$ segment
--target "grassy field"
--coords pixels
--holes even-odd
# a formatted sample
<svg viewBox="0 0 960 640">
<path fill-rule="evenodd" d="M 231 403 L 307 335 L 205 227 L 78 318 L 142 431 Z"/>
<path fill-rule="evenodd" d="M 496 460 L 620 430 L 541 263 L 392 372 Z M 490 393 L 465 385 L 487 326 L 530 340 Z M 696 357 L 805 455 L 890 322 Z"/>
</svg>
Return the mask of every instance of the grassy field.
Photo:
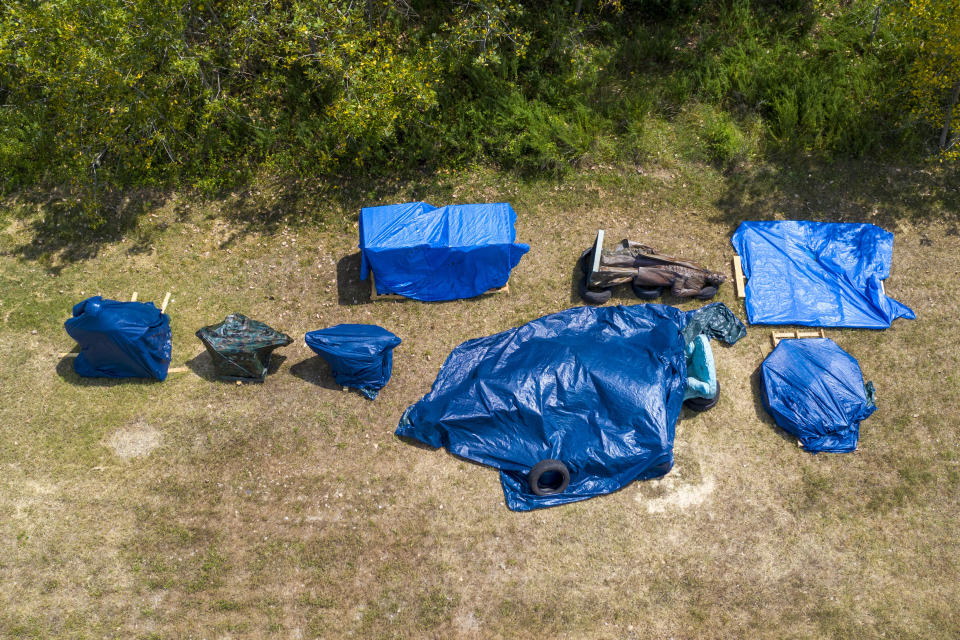
<svg viewBox="0 0 960 640">
<path fill-rule="evenodd" d="M 821 638 L 954 638 L 960 635 L 960 338 L 957 333 L 960 235 L 956 176 L 936 169 L 866 163 L 755 165 L 725 172 L 666 155 L 635 167 L 590 167 L 561 182 L 526 182 L 485 169 L 360 188 L 267 183 L 213 202 L 173 195 L 156 203 L 125 236 L 98 243 L 73 245 L 52 241 L 28 203 L 13 200 L 0 214 L 0 425 L 0 638 L 452 638 Z M 862 425 L 859 450 L 849 455 L 809 455 L 772 423 L 759 402 L 757 369 L 769 349 L 769 328 L 750 328 L 746 340 L 715 352 L 724 395 L 716 409 L 698 416 L 685 411 L 677 428 L 675 469 L 665 477 L 585 502 L 521 515 L 506 509 L 496 472 L 393 437 L 400 412 L 427 392 L 445 357 L 456 344 L 579 304 L 574 295 L 574 260 L 602 226 L 611 240 L 626 236 L 726 271 L 733 252 L 728 239 L 740 220 L 773 218 L 876 222 L 897 234 L 887 293 L 913 307 L 918 317 L 881 332 L 829 330 L 828 335 L 859 359 L 866 379 L 876 382 L 879 410 Z M 533 247 L 512 276 L 509 294 L 443 304 L 370 302 L 366 283 L 359 282 L 356 224 L 359 204 L 412 200 L 435 202 L 511 201 L 517 211 L 519 238 Z M 74 303 L 92 294 L 158 300 L 170 289 L 175 365 L 189 368 L 161 383 L 80 379 L 61 355 L 74 346 L 61 326 Z M 341 388 L 301 341 L 305 331 L 341 322 L 376 322 L 401 336 L 392 379 L 374 403 Z M 274 372 L 262 386 L 218 383 L 194 331 L 233 310 L 264 321 L 297 339 L 274 354 Z M 718 298 L 746 317 L 728 284 Z M 628 287 L 610 302 L 632 305 Z"/>
</svg>

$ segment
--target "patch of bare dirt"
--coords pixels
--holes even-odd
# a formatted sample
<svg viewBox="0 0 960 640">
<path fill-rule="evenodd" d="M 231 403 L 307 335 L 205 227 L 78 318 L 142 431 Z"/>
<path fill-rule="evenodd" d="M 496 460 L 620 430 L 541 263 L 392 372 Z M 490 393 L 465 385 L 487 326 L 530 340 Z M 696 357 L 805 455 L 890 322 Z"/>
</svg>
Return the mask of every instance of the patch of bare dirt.
<svg viewBox="0 0 960 640">
<path fill-rule="evenodd" d="M 130 426 L 115 431 L 107 440 L 106 444 L 120 459 L 125 461 L 137 458 L 146 457 L 161 444 L 161 433 L 143 420 L 138 420 Z"/>
</svg>

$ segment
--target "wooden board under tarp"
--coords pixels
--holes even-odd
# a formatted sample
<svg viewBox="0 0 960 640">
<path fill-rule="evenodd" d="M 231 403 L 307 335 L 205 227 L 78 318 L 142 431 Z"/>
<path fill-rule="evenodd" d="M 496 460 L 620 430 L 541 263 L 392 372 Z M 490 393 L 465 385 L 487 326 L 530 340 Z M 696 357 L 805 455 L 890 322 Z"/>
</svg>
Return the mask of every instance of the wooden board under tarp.
<svg viewBox="0 0 960 640">
<path fill-rule="evenodd" d="M 745 278 L 742 269 L 741 260 L 739 256 L 734 256 L 732 260 L 734 278 L 734 282 L 737 298 L 745 298 Z"/>
<path fill-rule="evenodd" d="M 823 328 L 820 328 L 816 331 L 801 331 L 797 330 L 780 332 L 771 332 L 771 341 L 774 348 L 778 345 L 780 340 L 787 339 L 816 338 L 826 338 L 825 333 Z"/>
</svg>

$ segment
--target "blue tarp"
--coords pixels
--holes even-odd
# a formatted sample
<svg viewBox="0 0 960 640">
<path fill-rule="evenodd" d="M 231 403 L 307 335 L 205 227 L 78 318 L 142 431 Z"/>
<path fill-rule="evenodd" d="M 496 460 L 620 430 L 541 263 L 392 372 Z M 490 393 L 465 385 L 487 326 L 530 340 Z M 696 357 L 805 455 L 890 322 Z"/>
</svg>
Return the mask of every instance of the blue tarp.
<svg viewBox="0 0 960 640">
<path fill-rule="evenodd" d="M 169 317 L 161 312 L 153 303 L 121 302 L 94 296 L 73 306 L 73 316 L 65 322 L 65 330 L 80 346 L 80 352 L 74 361 L 74 369 L 80 376 L 122 378 L 132 377 L 165 379 L 171 359 L 171 333 Z"/>
<path fill-rule="evenodd" d="M 375 325 L 359 324 L 341 324 L 329 328 L 308 332 L 305 337 L 306 344 L 329 364 L 337 383 L 341 385 L 357 389 L 370 399 L 375 399 L 379 392 L 389 381 L 392 370 L 392 350 L 401 343 L 400 338 L 384 328 Z"/>
<path fill-rule="evenodd" d="M 885 329 L 898 317 L 912 319 L 916 316 L 910 308 L 885 295 L 881 282 L 889 276 L 892 257 L 893 234 L 872 224 L 824 223 L 806 221 L 746 222 L 739 226 L 731 241 L 741 258 L 744 275 L 748 278 L 746 286 L 746 306 L 749 322 L 753 324 L 787 324 L 811 326 Z"/>
<path fill-rule="evenodd" d="M 872 383 L 864 384 L 861 370 L 856 360 L 828 338 L 782 340 L 761 365 L 764 405 L 778 425 L 798 438 L 808 452 L 849 452 L 856 449 L 859 433 L 859 423 L 875 411 Z"/>
<path fill-rule="evenodd" d="M 529 249 L 529 245 L 517 243 L 515 229 L 516 213 L 508 203 L 453 205 L 438 208 L 423 202 L 362 208 L 359 225 L 361 257 L 361 279 L 366 280 L 369 271 L 373 272 L 378 294 L 390 293 L 425 301 L 439 301 L 475 297 L 491 289 L 505 286 L 512 270 Z"/>
<path fill-rule="evenodd" d="M 672 468 L 675 423 L 681 410 L 687 379 L 683 330 L 691 314 L 669 306 L 646 304 L 633 306 L 580 307 L 549 315 L 495 335 L 467 341 L 453 350 L 442 367 L 430 393 L 404 412 L 396 433 L 436 447 L 445 447 L 455 455 L 499 469 L 508 507 L 520 511 L 568 503 L 615 491 L 635 480 L 659 477 Z M 533 466 L 546 459 L 560 460 L 570 469 L 570 485 L 560 494 L 541 496 L 531 493 L 527 477 Z"/>
</svg>

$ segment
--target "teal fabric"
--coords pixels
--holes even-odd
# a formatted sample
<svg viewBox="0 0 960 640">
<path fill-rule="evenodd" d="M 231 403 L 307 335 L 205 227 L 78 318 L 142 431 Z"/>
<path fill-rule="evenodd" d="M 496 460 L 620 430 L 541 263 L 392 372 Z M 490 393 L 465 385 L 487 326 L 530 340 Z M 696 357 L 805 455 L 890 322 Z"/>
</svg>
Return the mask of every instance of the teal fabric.
<svg viewBox="0 0 960 640">
<path fill-rule="evenodd" d="M 687 364 L 687 385 L 684 395 L 684 400 L 695 398 L 714 398 L 717 393 L 717 379 L 714 359 L 709 339 L 706 335 L 700 334 L 686 345 L 685 352 Z"/>
</svg>

